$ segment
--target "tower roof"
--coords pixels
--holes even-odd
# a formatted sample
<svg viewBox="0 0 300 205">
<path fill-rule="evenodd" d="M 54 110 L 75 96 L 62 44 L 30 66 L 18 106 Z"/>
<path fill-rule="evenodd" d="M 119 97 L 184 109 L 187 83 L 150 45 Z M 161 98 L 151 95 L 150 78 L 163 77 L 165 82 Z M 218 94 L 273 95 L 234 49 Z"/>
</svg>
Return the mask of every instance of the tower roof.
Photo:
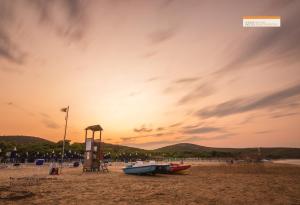
<svg viewBox="0 0 300 205">
<path fill-rule="evenodd" d="M 88 127 L 84 129 L 86 130 L 97 131 L 101 131 L 104 129 L 99 125 L 93 125 L 92 126 L 88 126 Z"/>
</svg>

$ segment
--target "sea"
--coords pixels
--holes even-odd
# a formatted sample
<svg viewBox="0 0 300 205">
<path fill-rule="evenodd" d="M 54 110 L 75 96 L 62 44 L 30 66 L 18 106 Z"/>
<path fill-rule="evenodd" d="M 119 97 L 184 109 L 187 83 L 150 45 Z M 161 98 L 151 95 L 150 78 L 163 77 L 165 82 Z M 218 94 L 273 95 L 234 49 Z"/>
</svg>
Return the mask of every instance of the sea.
<svg viewBox="0 0 300 205">
<path fill-rule="evenodd" d="M 299 165 L 300 167 L 300 159 L 285 159 L 283 160 L 273 160 L 274 163 L 291 164 L 294 165 Z"/>
</svg>

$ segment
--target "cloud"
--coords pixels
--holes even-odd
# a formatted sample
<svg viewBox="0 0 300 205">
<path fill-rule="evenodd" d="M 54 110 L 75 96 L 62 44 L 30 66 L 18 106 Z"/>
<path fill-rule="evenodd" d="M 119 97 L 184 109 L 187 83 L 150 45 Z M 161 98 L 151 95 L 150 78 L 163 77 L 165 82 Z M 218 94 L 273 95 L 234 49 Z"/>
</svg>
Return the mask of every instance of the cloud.
<svg viewBox="0 0 300 205">
<path fill-rule="evenodd" d="M 21 105 L 19 105 L 15 103 L 10 101 L 11 102 L 7 102 L 3 103 L 10 107 L 14 109 L 16 109 L 27 114 L 29 116 L 34 116 L 36 115 L 32 112 L 28 110 Z"/>
<path fill-rule="evenodd" d="M 26 57 L 26 53 L 18 46 L 10 36 L 10 32 L 9 32 L 11 25 L 15 23 L 15 2 L 13 1 L 2 1 L 0 4 L 0 59 L 3 59 L 11 63 L 15 64 L 20 65 L 24 63 Z M 19 72 L 19 70 L 14 67 L 5 67 L 1 66 L 1 70 L 7 72 Z"/>
<path fill-rule="evenodd" d="M 183 124 L 180 122 L 179 123 L 175 123 L 170 125 L 169 127 L 171 128 L 178 127 Z"/>
<path fill-rule="evenodd" d="M 181 78 L 174 81 L 174 83 L 178 84 L 187 83 L 192 83 L 197 81 L 201 78 L 199 77 L 193 77 L 189 78 Z"/>
<path fill-rule="evenodd" d="M 17 46 L 2 28 L 0 28 L 0 58 L 4 59 L 8 61 L 16 64 L 20 64 L 24 63 L 25 58 L 26 54 Z M 12 68 L 3 68 L 0 70 L 9 71 L 17 71 L 16 69 Z M 0 25 L 1 27 L 1 23 Z"/>
<path fill-rule="evenodd" d="M 273 130 L 266 130 L 262 131 L 258 131 L 254 133 L 256 134 L 260 134 L 258 135 L 263 134 L 267 134 L 273 132 Z"/>
<path fill-rule="evenodd" d="M 192 77 L 188 78 L 180 78 L 172 82 L 171 83 L 163 92 L 166 94 L 170 93 L 177 90 L 183 90 L 181 89 L 185 88 L 189 86 L 193 83 L 197 82 L 200 78 L 201 77 Z"/>
<path fill-rule="evenodd" d="M 295 112 L 291 112 L 293 113 L 289 113 L 275 114 L 270 117 L 272 118 L 280 118 L 292 116 L 299 115 L 299 113 Z"/>
<path fill-rule="evenodd" d="M 42 112 L 39 112 L 40 116 L 42 117 L 41 122 L 48 128 L 53 129 L 57 129 L 61 127 L 56 123 L 56 122 L 52 120 L 51 116 L 46 113 Z"/>
<path fill-rule="evenodd" d="M 137 137 L 121 137 L 120 139 L 124 142 L 129 141 L 135 140 Z"/>
<path fill-rule="evenodd" d="M 49 118 L 51 117 L 47 114 L 43 112 L 41 112 L 40 115 L 45 118 Z"/>
<path fill-rule="evenodd" d="M 58 35 L 62 37 L 66 37 L 68 39 L 72 41 L 77 41 L 82 39 L 85 34 L 87 22 L 87 11 L 88 5 L 91 1 L 75 0 L 66 0 L 62 1 L 58 0 L 54 0 L 50 1 L 46 0 L 33 0 L 29 2 L 31 2 L 31 6 L 38 12 L 39 16 L 39 20 L 42 25 L 49 25 L 53 27 Z M 57 20 L 57 12 L 62 13 L 60 20 Z"/>
<path fill-rule="evenodd" d="M 142 125 L 141 128 L 134 128 L 133 131 L 136 132 L 152 132 L 152 129 L 150 128 L 146 128 L 145 125 Z"/>
<path fill-rule="evenodd" d="M 12 102 L 7 102 L 6 104 L 9 106 L 14 106 L 16 105 Z"/>
<path fill-rule="evenodd" d="M 173 4 L 174 0 L 163 0 L 161 3 L 160 7 L 161 9 L 165 9 L 169 7 Z"/>
<path fill-rule="evenodd" d="M 151 82 L 156 81 L 160 79 L 160 77 L 152 77 L 150 78 L 149 78 L 145 81 L 147 82 Z"/>
<path fill-rule="evenodd" d="M 158 51 L 156 50 L 154 51 L 150 51 L 142 55 L 143 58 L 149 58 L 156 55 L 157 53 L 158 55 Z"/>
<path fill-rule="evenodd" d="M 142 92 L 142 90 L 138 90 L 140 91 L 134 91 L 130 93 L 129 92 L 129 97 L 133 97 L 141 94 Z"/>
<path fill-rule="evenodd" d="M 169 144 L 173 144 L 176 143 L 172 140 L 161 140 L 157 141 L 154 141 L 142 143 L 132 143 L 128 145 L 135 146 L 147 147 L 150 146 L 155 146 L 159 145 L 160 146 Z"/>
<path fill-rule="evenodd" d="M 9 73 L 13 73 L 22 74 L 23 72 L 24 71 L 19 68 L 15 67 L 8 66 L 10 67 L 6 66 L 1 66 L 0 69 L 1 71 Z"/>
<path fill-rule="evenodd" d="M 300 1 L 289 1 L 289 5 L 285 7 L 275 6 L 271 12 L 274 12 L 274 8 L 278 9 L 277 13 L 280 12 L 285 11 L 282 15 L 282 26 L 279 28 L 265 28 L 259 32 L 255 32 L 255 34 L 250 36 L 249 39 L 245 39 L 246 44 L 243 45 L 238 48 L 234 57 L 229 57 L 230 61 L 214 73 L 219 77 L 233 71 L 244 69 L 246 64 L 254 61 L 262 55 L 269 54 L 270 58 L 265 58 L 264 62 L 275 62 L 279 59 L 280 61 L 284 60 L 288 58 L 290 63 L 292 58 L 297 61 L 300 56 L 300 46 L 299 48 L 300 40 L 300 29 L 299 31 L 300 24 L 299 17 Z M 254 33 L 249 29 L 244 31 L 247 32 L 248 31 Z M 282 5 L 282 2 L 278 1 L 279 5 Z"/>
<path fill-rule="evenodd" d="M 159 127 L 155 130 L 158 131 L 162 131 L 166 129 L 163 127 Z"/>
<path fill-rule="evenodd" d="M 213 132 L 217 132 L 224 131 L 220 128 L 216 127 L 201 127 L 199 128 L 185 129 L 183 132 L 183 133 L 188 134 L 200 134 Z"/>
<path fill-rule="evenodd" d="M 60 126 L 56 123 L 50 119 L 44 119 L 41 121 L 47 128 L 54 129 L 58 129 Z"/>
<path fill-rule="evenodd" d="M 149 35 L 149 39 L 152 44 L 159 44 L 171 39 L 175 34 L 176 32 L 177 31 L 173 28 L 170 27 L 165 29 L 159 30 L 158 30 L 154 32 Z"/>
<path fill-rule="evenodd" d="M 252 97 L 236 99 L 227 101 L 223 103 L 219 104 L 215 106 L 209 107 L 204 108 L 198 111 L 196 115 L 203 118 L 216 117 L 221 117 L 230 115 L 237 114 L 264 108 L 273 107 L 286 100 L 292 97 L 300 95 L 300 84 L 296 84 L 296 85 L 274 92 L 263 97 Z"/>
<path fill-rule="evenodd" d="M 153 138 L 165 136 L 169 136 L 175 134 L 172 132 L 158 132 L 160 133 L 148 134 L 140 135 L 136 136 L 126 137 L 121 137 L 121 139 L 123 142 L 134 141 L 137 139 L 144 138 Z"/>
<path fill-rule="evenodd" d="M 178 142 L 190 142 L 205 141 L 220 140 L 227 139 L 232 136 L 233 136 L 237 135 L 233 133 L 228 133 L 226 134 L 218 135 L 210 137 L 196 136 L 189 137 L 184 139 L 182 139 Z"/>
<path fill-rule="evenodd" d="M 147 147 L 158 146 L 163 146 L 180 143 L 189 143 L 202 141 L 206 141 L 221 140 L 226 139 L 237 134 L 232 133 L 227 133 L 229 134 L 225 134 L 209 137 L 202 137 L 198 136 L 186 137 L 181 137 L 176 139 L 164 140 L 158 140 L 149 142 L 141 143 L 131 143 L 128 145 L 135 146 Z"/>
<path fill-rule="evenodd" d="M 184 96 L 178 101 L 178 105 L 186 104 L 187 103 L 193 101 L 193 102 L 202 98 L 212 95 L 215 91 L 215 89 L 209 85 L 207 84 L 202 84 L 198 86 L 193 90 Z"/>
<path fill-rule="evenodd" d="M 193 125 L 189 125 L 182 127 L 185 129 L 191 129 L 200 127 L 203 123 L 204 122 L 200 122 L 198 123 Z"/>
</svg>

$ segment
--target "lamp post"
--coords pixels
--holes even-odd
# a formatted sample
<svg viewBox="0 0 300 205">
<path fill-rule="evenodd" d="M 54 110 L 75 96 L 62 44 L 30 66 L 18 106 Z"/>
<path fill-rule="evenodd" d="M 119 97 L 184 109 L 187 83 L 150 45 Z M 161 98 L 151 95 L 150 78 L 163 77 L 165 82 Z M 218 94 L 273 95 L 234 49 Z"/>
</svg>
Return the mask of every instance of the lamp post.
<svg viewBox="0 0 300 205">
<path fill-rule="evenodd" d="M 65 123 L 64 135 L 63 142 L 62 150 L 61 161 L 61 171 L 62 173 L 63 164 L 64 156 L 65 146 L 65 142 L 67 131 L 68 120 L 69 106 L 66 108 L 62 108 L 61 110 L 62 112 L 66 112 Z"/>
</svg>

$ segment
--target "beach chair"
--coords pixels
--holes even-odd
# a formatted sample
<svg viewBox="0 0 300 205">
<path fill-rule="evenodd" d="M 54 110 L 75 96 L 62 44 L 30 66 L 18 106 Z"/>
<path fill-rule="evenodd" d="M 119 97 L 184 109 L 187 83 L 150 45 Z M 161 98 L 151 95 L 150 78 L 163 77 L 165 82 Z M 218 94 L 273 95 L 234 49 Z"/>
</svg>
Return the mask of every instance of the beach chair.
<svg viewBox="0 0 300 205">
<path fill-rule="evenodd" d="M 59 169 L 57 165 L 55 164 L 57 163 L 51 163 L 49 169 L 49 175 L 59 175 Z"/>
<path fill-rule="evenodd" d="M 9 167 L 5 164 L 0 164 L 0 169 L 4 169 Z"/>
<path fill-rule="evenodd" d="M 109 172 L 108 167 L 108 163 L 104 161 L 100 161 L 100 171 L 105 172 Z"/>
</svg>

